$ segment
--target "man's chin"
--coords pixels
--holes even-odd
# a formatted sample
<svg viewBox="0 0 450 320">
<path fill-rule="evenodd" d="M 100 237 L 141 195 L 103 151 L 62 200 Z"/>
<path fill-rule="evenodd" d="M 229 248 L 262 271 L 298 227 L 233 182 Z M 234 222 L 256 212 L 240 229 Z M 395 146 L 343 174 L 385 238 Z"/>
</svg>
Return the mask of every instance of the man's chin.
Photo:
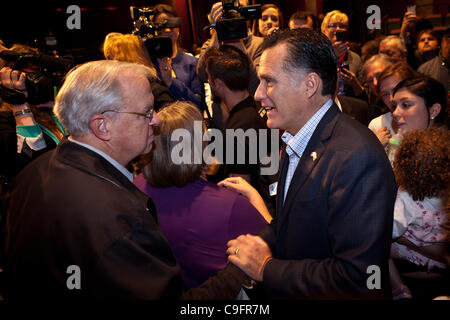
<svg viewBox="0 0 450 320">
<path fill-rule="evenodd" d="M 147 146 L 144 152 L 144 154 L 146 154 L 152 151 L 153 149 L 154 143 L 152 140 Z"/>
<path fill-rule="evenodd" d="M 271 129 L 279 129 L 279 126 L 275 123 L 277 122 L 273 120 L 275 119 L 272 119 L 268 118 L 267 123 L 266 123 L 268 128 Z"/>
</svg>

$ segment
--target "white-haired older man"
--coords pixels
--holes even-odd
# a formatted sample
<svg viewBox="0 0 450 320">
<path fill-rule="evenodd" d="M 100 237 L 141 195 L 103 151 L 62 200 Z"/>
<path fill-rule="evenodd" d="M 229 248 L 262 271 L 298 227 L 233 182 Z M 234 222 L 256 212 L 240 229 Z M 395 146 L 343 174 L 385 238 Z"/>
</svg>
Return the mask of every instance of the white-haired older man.
<svg viewBox="0 0 450 320">
<path fill-rule="evenodd" d="M 380 42 L 379 47 L 379 53 L 387 55 L 393 63 L 397 62 L 402 61 L 406 62 L 408 54 L 405 42 L 401 37 L 394 35 L 390 35 L 385 38 Z"/>
<path fill-rule="evenodd" d="M 116 61 L 95 61 L 82 65 L 69 73 L 56 98 L 55 113 L 71 135 L 61 141 L 57 148 L 40 157 L 21 172 L 13 183 L 7 213 L 6 238 L 6 298 L 58 298 L 62 297 L 152 299 L 167 297 L 179 298 L 181 294 L 179 267 L 164 236 L 159 229 L 155 206 L 151 200 L 132 184 L 133 176 L 125 167 L 132 159 L 151 150 L 154 135 L 153 126 L 159 124 L 159 119 L 153 111 L 153 98 L 150 81 L 156 76 L 149 68 L 142 65 Z M 240 281 L 244 278 L 241 272 L 224 281 L 215 281 L 217 291 L 204 289 L 186 293 L 186 297 L 213 297 L 225 299 L 236 296 L 240 289 Z"/>
</svg>

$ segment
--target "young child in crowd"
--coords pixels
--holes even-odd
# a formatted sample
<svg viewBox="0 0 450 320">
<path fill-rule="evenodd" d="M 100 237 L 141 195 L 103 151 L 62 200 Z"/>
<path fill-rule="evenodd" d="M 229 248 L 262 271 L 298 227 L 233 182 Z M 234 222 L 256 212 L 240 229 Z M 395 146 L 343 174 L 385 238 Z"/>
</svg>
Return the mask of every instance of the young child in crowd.
<svg viewBox="0 0 450 320">
<path fill-rule="evenodd" d="M 450 257 L 448 253 L 448 246 L 450 242 L 450 232 L 445 226 L 449 220 L 443 204 L 448 202 L 450 174 L 450 131 L 442 128 L 429 128 L 424 130 L 417 130 L 406 134 L 397 152 L 394 163 L 394 170 L 399 188 L 394 210 L 393 241 L 391 249 L 391 259 L 396 259 L 405 260 L 414 265 L 412 269 L 430 271 L 437 269 L 447 269 L 450 265 Z M 409 290 L 402 282 L 392 260 L 390 260 L 390 272 L 394 299 L 411 298 L 411 294 Z"/>
</svg>

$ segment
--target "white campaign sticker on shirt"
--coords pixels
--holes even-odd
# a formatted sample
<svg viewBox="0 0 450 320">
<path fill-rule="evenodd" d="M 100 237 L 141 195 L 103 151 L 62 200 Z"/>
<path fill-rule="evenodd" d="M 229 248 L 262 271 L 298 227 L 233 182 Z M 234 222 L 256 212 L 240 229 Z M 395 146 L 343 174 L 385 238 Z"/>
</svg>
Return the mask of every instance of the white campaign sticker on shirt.
<svg viewBox="0 0 450 320">
<path fill-rule="evenodd" d="M 277 186 L 278 182 L 275 182 L 270 185 L 269 186 L 269 192 L 270 196 L 273 196 L 277 194 Z"/>
</svg>

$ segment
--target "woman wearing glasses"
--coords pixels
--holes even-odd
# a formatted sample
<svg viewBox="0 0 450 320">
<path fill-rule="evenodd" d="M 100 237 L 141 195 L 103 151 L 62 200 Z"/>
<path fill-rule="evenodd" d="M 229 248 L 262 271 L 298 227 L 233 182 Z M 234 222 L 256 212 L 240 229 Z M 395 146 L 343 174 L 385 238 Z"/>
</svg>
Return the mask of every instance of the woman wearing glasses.
<svg viewBox="0 0 450 320">
<path fill-rule="evenodd" d="M 349 43 L 349 20 L 347 15 L 338 10 L 334 10 L 326 14 L 321 25 L 321 31 L 330 39 L 336 56 L 339 62 L 339 88 L 338 95 L 343 95 L 363 98 L 363 88 L 358 79 L 362 66 L 361 59 L 358 54 L 350 50 Z"/>
</svg>

